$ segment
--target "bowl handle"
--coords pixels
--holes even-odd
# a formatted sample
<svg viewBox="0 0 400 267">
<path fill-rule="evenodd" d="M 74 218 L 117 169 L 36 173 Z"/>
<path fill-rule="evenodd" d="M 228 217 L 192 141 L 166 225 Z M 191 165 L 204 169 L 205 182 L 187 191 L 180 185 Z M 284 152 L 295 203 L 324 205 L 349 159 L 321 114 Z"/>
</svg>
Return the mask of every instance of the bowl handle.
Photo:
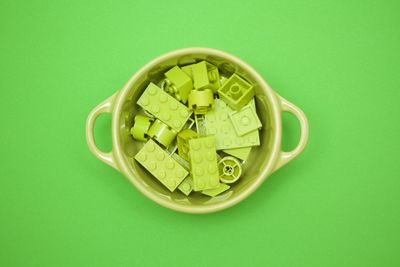
<svg viewBox="0 0 400 267">
<path fill-rule="evenodd" d="M 94 125 L 96 120 L 101 114 L 106 113 L 112 113 L 113 108 L 115 99 L 118 93 L 117 91 L 116 93 L 102 102 L 93 109 L 89 114 L 86 121 L 86 140 L 90 151 L 99 159 L 110 166 L 118 170 L 114 160 L 112 150 L 109 152 L 102 152 L 96 145 L 94 139 Z"/>
<path fill-rule="evenodd" d="M 307 117 L 305 115 L 303 111 L 296 106 L 285 99 L 278 95 L 278 99 L 280 102 L 282 112 L 288 112 L 293 114 L 299 120 L 301 133 L 299 142 L 295 149 L 289 152 L 281 151 L 277 162 L 274 171 L 278 170 L 280 168 L 299 155 L 304 149 L 307 143 L 308 139 L 309 130 Z"/>
</svg>

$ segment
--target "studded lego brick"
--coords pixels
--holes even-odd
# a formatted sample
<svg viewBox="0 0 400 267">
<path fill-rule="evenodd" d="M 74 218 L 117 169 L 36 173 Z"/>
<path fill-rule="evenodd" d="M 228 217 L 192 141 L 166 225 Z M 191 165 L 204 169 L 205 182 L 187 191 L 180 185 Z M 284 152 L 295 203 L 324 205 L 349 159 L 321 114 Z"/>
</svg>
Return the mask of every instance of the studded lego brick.
<svg viewBox="0 0 400 267">
<path fill-rule="evenodd" d="M 231 121 L 229 118 L 229 115 L 233 110 L 220 99 L 215 99 L 214 104 L 214 109 L 209 112 L 205 115 L 205 126 L 207 135 L 213 135 L 215 138 L 215 145 L 217 150 L 237 148 L 246 147 L 256 146 L 260 145 L 260 142 L 258 130 L 255 130 L 242 136 L 240 136 L 237 134 Z M 251 101 L 248 105 L 252 105 Z"/>
<path fill-rule="evenodd" d="M 214 197 L 228 190 L 230 187 L 229 185 L 222 183 L 219 186 L 219 187 L 212 189 L 204 190 L 200 193 L 202 193 L 209 196 Z"/>
<path fill-rule="evenodd" d="M 168 79 L 170 92 L 176 99 L 185 103 L 187 102 L 187 99 L 190 92 L 193 88 L 193 85 L 192 80 L 179 66 L 175 66 L 164 74 L 167 79 Z"/>
<path fill-rule="evenodd" d="M 150 83 L 137 102 L 137 104 L 154 116 L 169 126 L 176 131 L 179 132 L 185 124 L 189 118 L 192 112 L 184 105 L 164 91 L 156 85 L 154 83 Z"/>
<path fill-rule="evenodd" d="M 249 102 L 254 96 L 254 87 L 235 73 L 218 89 L 218 93 L 221 99 L 228 104 L 231 108 L 235 110 L 239 110 Z"/>
<path fill-rule="evenodd" d="M 231 119 L 233 125 L 236 132 L 239 136 L 242 136 L 246 134 L 262 127 L 262 125 L 258 117 L 255 109 L 250 105 L 248 105 L 243 107 L 240 111 L 235 111 L 229 114 L 229 118 Z"/>
<path fill-rule="evenodd" d="M 215 141 L 213 136 L 206 136 L 208 137 L 203 137 L 189 140 L 189 159 L 191 170 L 191 175 L 193 179 L 193 185 L 194 191 L 200 191 L 208 189 L 217 188 L 219 185 L 219 174 L 217 162 L 217 154 L 215 148 Z"/>
<path fill-rule="evenodd" d="M 187 176 L 188 172 L 185 168 L 180 165 L 167 153 L 151 139 L 150 139 L 136 155 L 134 159 L 138 162 L 172 192 L 174 191 Z"/>
</svg>

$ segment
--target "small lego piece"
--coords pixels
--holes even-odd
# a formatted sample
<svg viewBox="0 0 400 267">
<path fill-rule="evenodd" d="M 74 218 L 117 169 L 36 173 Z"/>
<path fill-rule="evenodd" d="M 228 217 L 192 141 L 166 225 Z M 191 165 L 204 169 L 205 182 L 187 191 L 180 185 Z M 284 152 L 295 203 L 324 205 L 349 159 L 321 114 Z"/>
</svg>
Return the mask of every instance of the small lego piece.
<svg viewBox="0 0 400 267">
<path fill-rule="evenodd" d="M 224 183 L 230 184 L 236 182 L 240 177 L 242 172 L 242 168 L 240 162 L 236 159 L 234 157 L 228 156 L 223 158 L 218 162 L 220 177 L 220 181 Z"/>
<path fill-rule="evenodd" d="M 149 137 L 148 135 L 148 131 L 153 121 L 153 119 L 145 116 L 140 115 L 136 115 L 134 119 L 134 124 L 132 128 L 131 127 L 130 132 L 133 138 L 139 141 L 147 141 Z"/>
<path fill-rule="evenodd" d="M 231 108 L 235 110 L 239 110 L 249 102 L 254 96 L 254 87 L 236 74 L 234 74 L 219 88 L 218 92 L 220 99 L 227 103 Z"/>
<path fill-rule="evenodd" d="M 184 105 L 174 98 L 167 93 L 162 90 L 156 85 L 154 83 L 150 83 L 137 102 L 137 104 L 163 122 L 169 126 L 177 132 L 179 132 L 185 124 L 189 118 L 192 112 Z"/>
<path fill-rule="evenodd" d="M 226 184 L 221 183 L 220 182 L 219 187 L 212 189 L 204 190 L 200 193 L 202 193 L 209 196 L 214 197 L 224 192 L 230 188 L 230 186 Z"/>
<path fill-rule="evenodd" d="M 160 147 L 151 139 L 150 139 L 136 155 L 135 158 L 138 162 L 154 176 L 165 186 L 172 192 L 173 192 L 186 177 L 188 175 L 188 171 L 177 163 L 177 162 Z"/>
<path fill-rule="evenodd" d="M 193 79 L 192 66 L 195 64 L 190 64 L 192 65 L 188 65 L 181 67 L 182 71 L 183 71 L 192 79 Z"/>
<path fill-rule="evenodd" d="M 233 110 L 228 106 L 220 99 L 214 99 L 214 109 L 205 114 L 205 126 L 207 135 L 213 135 L 215 138 L 216 149 L 219 150 L 237 148 L 254 146 L 258 146 L 260 142 L 258 130 L 256 130 L 242 136 L 239 136 L 236 132 L 231 121 L 228 116 Z"/>
<path fill-rule="evenodd" d="M 192 90 L 188 98 L 188 105 L 190 110 L 194 110 L 195 114 L 205 114 L 205 113 L 213 108 L 214 100 L 212 91 L 210 89 L 206 89 L 204 90 Z"/>
<path fill-rule="evenodd" d="M 208 78 L 214 93 L 217 93 L 217 91 L 220 87 L 220 78 L 219 71 L 217 67 L 207 62 L 206 63 L 208 75 Z"/>
<path fill-rule="evenodd" d="M 176 66 L 175 66 L 164 74 L 166 78 L 165 83 L 166 81 L 166 90 L 179 101 L 186 103 L 187 101 L 188 96 L 193 87 L 193 84 L 191 79 L 180 67 Z"/>
<path fill-rule="evenodd" d="M 213 136 L 206 136 L 208 137 L 203 137 L 189 140 L 189 159 L 191 171 L 191 175 L 193 179 L 193 183 L 194 191 L 201 191 L 203 190 L 217 188 L 219 184 L 219 177 L 217 161 L 217 154 L 215 150 L 215 141 Z"/>
<path fill-rule="evenodd" d="M 222 151 L 230 155 L 235 156 L 235 157 L 240 159 L 244 161 L 247 160 L 248 157 L 251 151 L 251 147 L 244 147 L 242 148 L 226 149 Z"/>
<path fill-rule="evenodd" d="M 208 80 L 208 75 L 206 63 L 207 62 L 203 61 L 192 65 L 192 71 L 194 86 L 195 89 L 202 89 L 210 85 L 209 78 Z"/>
<path fill-rule="evenodd" d="M 187 196 L 193 191 L 193 180 L 191 176 L 188 176 L 188 177 L 184 179 L 182 183 L 178 186 L 178 189 Z"/>
<path fill-rule="evenodd" d="M 187 129 L 180 132 L 177 137 L 178 151 L 178 153 L 183 159 L 188 160 L 189 144 L 189 140 L 198 137 L 198 134 L 192 130 L 191 129 Z"/>
<path fill-rule="evenodd" d="M 167 148 L 172 143 L 175 138 L 177 134 L 177 132 L 172 129 L 168 126 L 158 119 L 156 119 L 148 131 L 148 135 L 162 145 Z"/>
<path fill-rule="evenodd" d="M 208 135 L 206 133 L 205 121 L 205 117 L 204 114 L 194 114 L 195 119 L 196 129 L 198 136 L 204 136 Z"/>
<path fill-rule="evenodd" d="M 229 118 L 231 119 L 233 125 L 236 132 L 239 136 L 242 136 L 248 133 L 261 128 L 263 126 L 262 125 L 257 115 L 255 108 L 254 108 L 250 105 L 246 105 L 239 111 L 235 111 L 229 114 Z"/>
</svg>

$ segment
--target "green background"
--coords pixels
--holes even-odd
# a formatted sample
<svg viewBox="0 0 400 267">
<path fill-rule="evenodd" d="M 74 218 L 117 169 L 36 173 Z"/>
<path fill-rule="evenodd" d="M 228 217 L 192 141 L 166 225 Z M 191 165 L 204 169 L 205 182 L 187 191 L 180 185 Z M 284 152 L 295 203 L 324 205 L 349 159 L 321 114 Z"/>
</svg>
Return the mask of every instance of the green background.
<svg viewBox="0 0 400 267">
<path fill-rule="evenodd" d="M 400 161 L 398 156 L 400 147 L 400 1 L 281 1 L 67 1 L 18 1 L 0 0 L 0 109 L 1 113 L 0 200 L 0 266 L 400 266 Z M 159 55 L 180 47 L 203 46 L 217 48 L 239 56 L 257 69 L 277 92 L 303 109 L 309 118 L 310 134 L 308 147 L 301 156 L 270 177 L 253 195 L 235 207 L 215 214 L 193 215 L 177 213 L 161 207 L 144 197 L 120 174 L 91 155 L 85 143 L 85 121 L 90 109 L 122 87 L 142 65 Z M 299 125 L 291 115 L 284 115 L 284 149 L 289 150 L 295 146 L 299 135 Z M 96 127 L 96 137 L 101 149 L 110 149 L 110 116 L 100 117 Z"/>
</svg>

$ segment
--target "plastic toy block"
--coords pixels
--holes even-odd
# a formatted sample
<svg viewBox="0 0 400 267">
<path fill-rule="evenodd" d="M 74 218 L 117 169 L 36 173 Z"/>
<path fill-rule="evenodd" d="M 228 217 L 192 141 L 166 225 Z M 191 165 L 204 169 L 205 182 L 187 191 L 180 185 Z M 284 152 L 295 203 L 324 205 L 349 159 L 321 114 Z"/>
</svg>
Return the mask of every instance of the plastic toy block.
<svg viewBox="0 0 400 267">
<path fill-rule="evenodd" d="M 244 148 L 227 149 L 222 151 L 224 152 L 235 157 L 245 161 L 248 157 L 251 151 L 251 147 L 242 147 Z"/>
<path fill-rule="evenodd" d="M 231 108 L 235 110 L 239 110 L 249 102 L 254 96 L 254 87 L 239 76 L 234 74 L 219 88 L 218 93 L 221 99 L 227 103 Z"/>
<path fill-rule="evenodd" d="M 135 158 L 138 162 L 154 176 L 165 186 L 172 192 L 176 189 L 179 185 L 188 175 L 188 171 L 180 165 L 169 155 L 159 146 L 151 138 L 136 155 Z"/>
<path fill-rule="evenodd" d="M 255 108 L 254 108 L 250 105 L 246 105 L 239 111 L 235 111 L 229 114 L 229 116 L 235 129 L 237 134 L 240 136 L 242 136 L 252 131 L 260 129 L 262 125 L 257 115 Z"/>
<path fill-rule="evenodd" d="M 185 124 L 192 112 L 184 105 L 174 98 L 167 93 L 162 90 L 156 85 L 154 83 L 150 83 L 139 99 L 137 104 L 157 118 L 169 126 L 177 132 L 179 132 Z"/>
<path fill-rule="evenodd" d="M 218 188 L 212 189 L 204 190 L 200 193 L 202 193 L 209 196 L 214 197 L 224 192 L 230 188 L 230 186 L 226 184 L 221 183 Z"/>
<path fill-rule="evenodd" d="M 134 124 L 132 128 L 131 127 L 130 132 L 133 138 L 139 141 L 147 141 L 149 137 L 148 135 L 148 131 L 154 119 L 144 116 L 140 115 L 136 115 L 134 119 Z"/>
<path fill-rule="evenodd" d="M 192 90 L 188 98 L 188 103 L 189 109 L 194 111 L 197 114 L 204 114 L 208 111 L 212 109 L 214 104 L 213 92 L 209 89 L 204 89 L 206 90 Z"/>
<path fill-rule="evenodd" d="M 166 86 L 167 84 L 166 90 L 179 101 L 186 103 L 187 101 L 188 96 L 190 92 L 193 88 L 193 84 L 191 79 L 180 67 L 176 66 L 175 66 L 164 74 L 166 78 Z"/>
<path fill-rule="evenodd" d="M 220 177 L 220 181 L 228 184 L 236 182 L 240 177 L 242 173 L 242 169 L 241 165 L 239 161 L 233 157 L 229 156 L 223 158 L 218 162 Z"/>
<path fill-rule="evenodd" d="M 206 136 L 208 137 L 203 137 L 189 140 L 189 159 L 191 171 L 191 175 L 193 179 L 193 185 L 194 191 L 201 191 L 203 190 L 217 188 L 219 184 L 219 177 L 217 161 L 217 154 L 215 148 L 215 141 L 213 136 Z"/>
<path fill-rule="evenodd" d="M 184 71 L 189 77 L 193 79 L 192 66 L 194 65 L 192 64 L 190 65 L 189 65 L 181 67 L 182 71 Z"/>
<path fill-rule="evenodd" d="M 189 144 L 189 140 L 198 137 L 198 134 L 192 130 L 191 129 L 187 129 L 180 132 L 177 137 L 178 151 L 178 153 L 183 159 L 188 160 Z"/>
<path fill-rule="evenodd" d="M 148 131 L 148 135 L 159 143 L 165 147 L 169 147 L 169 146 L 173 141 L 175 138 L 177 134 L 177 132 L 172 129 L 168 126 L 158 119 L 156 119 Z"/>
<path fill-rule="evenodd" d="M 178 187 L 179 190 L 187 196 L 193 191 L 193 180 L 191 176 L 186 177 L 184 180 Z"/>
<path fill-rule="evenodd" d="M 205 117 L 204 114 L 194 114 L 195 119 L 196 129 L 198 136 L 204 136 L 208 135 L 206 133 L 205 121 Z"/>
<path fill-rule="evenodd" d="M 210 82 L 208 76 L 207 66 L 205 61 L 203 61 L 196 64 L 190 65 L 192 66 L 191 68 L 194 86 L 195 89 L 203 89 L 210 86 Z"/>
<path fill-rule="evenodd" d="M 233 110 L 228 106 L 223 101 L 219 99 L 214 99 L 214 109 L 205 114 L 205 126 L 207 135 L 213 135 L 215 138 L 216 149 L 221 150 L 237 148 L 254 146 L 258 146 L 260 142 L 258 130 L 256 130 L 242 136 L 240 136 L 237 134 L 231 121 L 229 118 L 229 114 Z"/>
<path fill-rule="evenodd" d="M 220 86 L 220 78 L 219 71 L 217 67 L 207 62 L 206 63 L 208 75 L 208 78 L 214 93 L 216 93 Z"/>
</svg>

